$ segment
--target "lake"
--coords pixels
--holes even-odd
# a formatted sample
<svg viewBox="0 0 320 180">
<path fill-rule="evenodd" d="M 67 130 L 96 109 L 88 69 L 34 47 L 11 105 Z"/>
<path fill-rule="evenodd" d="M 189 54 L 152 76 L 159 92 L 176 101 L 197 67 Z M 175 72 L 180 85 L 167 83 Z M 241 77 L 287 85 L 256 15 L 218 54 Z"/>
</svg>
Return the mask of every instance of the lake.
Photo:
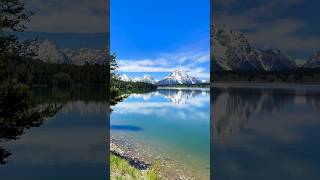
<svg viewBox="0 0 320 180">
<path fill-rule="evenodd" d="M 268 179 L 288 179 L 292 180 L 297 179 L 320 179 L 320 130 L 320 86 L 314 85 L 272 84 L 215 84 L 211 90 L 212 94 L 211 99 L 212 122 L 211 126 L 212 130 L 211 137 L 211 179 L 221 179 L 225 180 L 234 179 L 243 180 Z"/>
<path fill-rule="evenodd" d="M 210 93 L 209 89 L 203 89 L 159 89 L 153 92 L 142 94 L 131 94 L 128 98 L 114 106 L 110 121 L 111 129 L 110 133 L 112 142 L 119 142 L 120 146 L 130 146 L 130 149 L 135 156 L 147 161 L 159 161 L 164 165 L 162 170 L 167 172 L 172 179 L 176 179 L 179 177 L 183 177 L 199 179 L 209 179 L 210 175 Z"/>
<path fill-rule="evenodd" d="M 108 169 L 107 162 L 107 152 L 108 122 L 107 120 L 109 108 L 106 102 L 106 87 L 86 87 L 64 88 L 46 88 L 42 87 L 33 89 L 33 94 L 39 104 L 55 104 L 61 106 L 57 113 L 52 117 L 46 120 L 38 127 L 34 126 L 28 127 L 0 127 L 6 131 L 0 132 L 1 137 L 10 137 L 10 140 L 0 139 L 0 151 L 7 155 L 4 159 L 5 163 L 0 165 L 0 179 L 7 180 L 19 180 L 23 179 L 42 180 L 54 180 L 58 179 L 62 180 L 79 179 L 77 180 L 98 179 L 108 179 L 107 173 Z"/>
<path fill-rule="evenodd" d="M 251 84 L 216 84 L 211 90 L 205 89 L 159 89 L 153 92 L 142 94 L 133 94 L 112 108 L 111 119 L 111 140 L 127 147 L 137 156 L 145 160 L 158 160 L 167 165 L 164 169 L 171 175 L 191 177 L 200 179 L 222 179 L 318 179 L 320 175 L 320 130 L 320 86 L 314 85 Z M 0 174 L 1 179 L 53 179 L 108 179 L 107 174 L 108 168 L 107 164 L 108 114 L 108 105 L 105 101 L 105 87 L 80 87 L 75 88 L 37 88 L 33 90 L 34 97 L 41 104 L 56 104 L 62 106 L 55 115 L 39 125 L 20 127 L 1 127 L 0 152 L 1 157 Z M 211 127 L 211 153 L 210 150 L 210 107 L 212 112 Z"/>
</svg>

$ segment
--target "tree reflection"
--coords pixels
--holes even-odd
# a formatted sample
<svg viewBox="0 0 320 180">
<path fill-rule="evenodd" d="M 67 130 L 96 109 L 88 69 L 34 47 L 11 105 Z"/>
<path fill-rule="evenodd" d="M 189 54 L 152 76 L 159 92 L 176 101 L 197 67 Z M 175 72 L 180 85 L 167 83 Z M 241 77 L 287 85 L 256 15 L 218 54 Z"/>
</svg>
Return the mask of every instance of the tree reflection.
<svg viewBox="0 0 320 180">
<path fill-rule="evenodd" d="M 62 106 L 59 106 L 55 104 L 45 104 L 47 105 L 36 104 L 30 90 L 25 85 L 18 83 L 9 81 L 1 84 L 0 93 L 0 163 L 3 164 L 7 163 L 6 159 L 12 154 L 1 146 L 5 143 L 5 142 L 18 139 L 20 136 L 24 134 L 25 129 L 28 129 L 32 127 L 39 127 L 47 118 L 55 115 L 59 111 Z"/>
</svg>

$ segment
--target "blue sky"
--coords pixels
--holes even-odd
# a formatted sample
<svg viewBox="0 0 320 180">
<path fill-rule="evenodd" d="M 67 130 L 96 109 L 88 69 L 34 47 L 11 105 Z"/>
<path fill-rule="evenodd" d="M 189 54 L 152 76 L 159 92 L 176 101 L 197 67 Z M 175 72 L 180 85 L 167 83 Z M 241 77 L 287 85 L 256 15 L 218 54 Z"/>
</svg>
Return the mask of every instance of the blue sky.
<svg viewBox="0 0 320 180">
<path fill-rule="evenodd" d="M 160 1 L 140 0 L 116 0 L 111 2 L 110 19 L 110 38 L 111 52 L 115 52 L 120 66 L 119 73 L 125 73 L 131 76 L 140 76 L 144 74 L 149 74 L 153 76 L 157 79 L 161 79 L 170 72 L 177 68 L 186 70 L 191 75 L 196 76 L 202 79 L 208 79 L 210 71 L 209 38 L 210 0 L 200 0 L 196 1 L 192 0 L 164 0 Z"/>
<path fill-rule="evenodd" d="M 214 22 L 218 24 L 226 24 L 229 28 L 243 32 L 253 46 L 265 49 L 278 49 L 288 55 L 292 58 L 298 60 L 305 60 L 312 54 L 320 49 L 320 26 L 319 21 L 320 15 L 319 11 L 320 1 L 314 0 L 260 0 L 256 1 L 248 0 L 215 0 L 213 6 L 214 10 L 213 11 Z"/>
</svg>

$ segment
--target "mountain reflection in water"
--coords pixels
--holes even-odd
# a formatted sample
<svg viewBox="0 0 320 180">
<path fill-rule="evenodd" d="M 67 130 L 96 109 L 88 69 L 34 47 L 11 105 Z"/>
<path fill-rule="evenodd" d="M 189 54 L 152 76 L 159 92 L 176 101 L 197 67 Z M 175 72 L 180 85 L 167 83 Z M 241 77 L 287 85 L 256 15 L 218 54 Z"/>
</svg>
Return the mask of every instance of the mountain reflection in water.
<svg viewBox="0 0 320 180">
<path fill-rule="evenodd" d="M 279 87 L 267 88 L 270 85 L 263 85 L 255 87 L 247 86 L 230 87 L 217 85 L 211 89 L 211 111 L 212 115 L 211 124 L 211 177 L 214 179 L 247 179 L 318 179 L 320 176 L 320 172 L 316 169 L 320 169 L 320 144 L 318 140 L 320 137 L 320 104 L 320 86 L 297 85 L 289 88 L 279 85 Z"/>
<path fill-rule="evenodd" d="M 210 149 L 210 90 L 203 88 L 169 88 L 165 89 L 158 89 L 153 92 L 142 94 L 131 94 L 123 101 L 112 107 L 113 111 L 110 118 L 111 128 L 110 136 L 113 142 L 126 142 L 119 145 L 134 151 L 132 153 L 140 159 L 144 159 L 148 162 L 159 160 L 163 163 L 165 171 L 172 175 L 170 179 L 179 179 L 182 177 L 194 177 L 194 179 L 209 179 Z M 142 129 L 136 132 L 124 127 L 132 127 L 132 126 Z M 114 126 L 121 126 L 121 128 L 112 128 Z"/>
<path fill-rule="evenodd" d="M 142 94 L 130 94 L 130 97 L 135 98 L 141 98 L 144 100 L 148 100 L 152 98 L 150 97 L 157 96 L 162 96 L 167 99 L 174 104 L 178 105 L 181 104 L 187 104 L 188 102 L 189 101 L 201 95 L 205 96 L 209 96 L 210 92 L 209 89 L 204 89 L 206 88 L 200 89 L 182 89 L 176 88 L 178 89 L 159 89 L 156 91 L 151 92 Z"/>
</svg>

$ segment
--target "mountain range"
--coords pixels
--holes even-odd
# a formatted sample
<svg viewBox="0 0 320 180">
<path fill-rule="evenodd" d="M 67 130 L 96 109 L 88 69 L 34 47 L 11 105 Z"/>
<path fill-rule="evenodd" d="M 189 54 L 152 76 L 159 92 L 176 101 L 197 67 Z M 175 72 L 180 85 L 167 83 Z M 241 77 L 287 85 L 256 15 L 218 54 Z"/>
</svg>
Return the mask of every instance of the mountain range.
<svg viewBox="0 0 320 180">
<path fill-rule="evenodd" d="M 232 70 L 247 71 L 281 71 L 285 70 L 294 69 L 298 67 L 295 61 L 288 56 L 284 54 L 279 50 L 276 49 L 264 50 L 252 47 L 249 42 L 244 35 L 240 32 L 232 30 L 223 25 L 219 26 L 213 26 L 212 31 L 212 40 L 213 44 L 212 48 L 213 62 L 213 67 L 214 71 L 228 71 Z M 320 67 L 320 51 L 310 57 L 301 67 L 308 68 L 316 68 Z"/>
<path fill-rule="evenodd" d="M 34 58 L 34 59 L 38 59 L 47 63 L 69 64 L 82 65 L 87 64 L 85 63 L 94 64 L 105 64 L 106 62 L 106 57 L 107 53 L 106 50 L 101 49 L 83 48 L 78 49 L 60 48 L 54 43 L 48 40 L 46 40 L 39 44 L 37 49 L 36 50 L 36 54 L 37 54 Z"/>
<path fill-rule="evenodd" d="M 179 85 L 186 84 L 184 85 L 201 84 L 209 81 L 202 81 L 199 79 L 195 77 L 193 77 L 189 75 L 183 70 L 178 69 L 176 70 L 175 70 L 169 74 L 163 79 L 159 81 L 156 80 L 152 77 L 148 75 L 145 75 L 141 77 L 134 77 L 132 78 L 125 74 L 120 75 L 119 78 L 120 80 L 128 82 L 142 82 L 160 85 Z"/>
<path fill-rule="evenodd" d="M 128 75 L 124 74 L 123 74 L 119 76 L 120 80 L 127 82 L 141 82 L 153 84 L 157 84 L 157 81 L 152 77 L 148 75 L 144 75 L 141 77 L 129 77 Z"/>
<path fill-rule="evenodd" d="M 316 52 L 304 61 L 299 62 L 292 59 L 279 50 L 276 49 L 264 50 L 252 47 L 243 33 L 230 29 L 223 25 L 221 26 L 215 26 L 211 29 L 212 41 L 212 51 L 211 51 L 213 59 L 212 65 L 215 72 L 220 71 L 240 70 L 241 71 L 280 71 L 294 69 L 299 67 L 306 68 L 320 68 L 320 51 Z M 37 56 L 33 57 L 48 63 L 83 65 L 87 63 L 92 64 L 106 64 L 106 57 L 107 53 L 105 49 L 83 48 L 78 49 L 62 48 L 48 40 L 46 40 L 39 44 L 36 50 Z M 202 81 L 195 77 L 192 77 L 182 70 L 175 70 L 163 79 L 158 81 L 148 75 L 132 78 L 122 74 L 121 78 L 123 81 L 144 82 L 153 84 L 164 85 L 193 84 L 198 84 L 207 82 L 209 81 Z"/>
</svg>

